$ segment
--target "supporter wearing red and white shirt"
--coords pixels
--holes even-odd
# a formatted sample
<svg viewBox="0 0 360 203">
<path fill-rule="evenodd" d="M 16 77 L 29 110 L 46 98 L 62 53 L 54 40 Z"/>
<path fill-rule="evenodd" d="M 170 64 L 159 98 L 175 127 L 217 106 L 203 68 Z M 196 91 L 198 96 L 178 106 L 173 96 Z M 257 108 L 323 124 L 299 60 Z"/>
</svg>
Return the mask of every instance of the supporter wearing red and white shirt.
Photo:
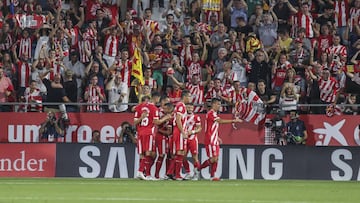
<svg viewBox="0 0 360 203">
<path fill-rule="evenodd" d="M 317 80 L 318 82 L 320 93 L 320 102 L 324 104 L 336 104 L 340 91 L 339 83 L 338 82 L 335 78 L 331 77 L 329 69 L 324 69 L 319 77 L 314 75 L 312 72 L 311 67 L 310 67 L 308 72 L 310 76 L 313 80 Z M 322 112 L 325 113 L 326 106 L 322 106 L 321 108 L 323 109 Z"/>
<path fill-rule="evenodd" d="M 30 58 L 33 56 L 32 53 L 32 46 L 35 39 L 35 36 L 30 36 L 29 34 L 29 30 L 25 29 L 22 31 L 22 35 L 18 37 L 18 39 L 16 43 L 18 47 L 18 56 L 22 56 L 25 52 Z"/>
<path fill-rule="evenodd" d="M 114 65 L 115 63 L 116 69 L 117 70 L 119 70 L 122 77 L 122 82 L 126 83 L 128 86 L 129 88 L 130 86 L 131 77 L 132 67 L 132 62 L 133 61 L 129 60 L 129 52 L 127 49 L 123 49 L 121 52 L 121 60 L 119 60 L 112 65 Z"/>
<path fill-rule="evenodd" d="M 187 80 L 190 81 L 191 81 L 193 75 L 198 75 L 200 79 L 201 77 L 202 79 L 202 69 L 204 65 L 205 61 L 204 60 L 204 54 L 200 60 L 200 58 L 199 53 L 195 52 L 193 52 L 191 57 L 189 59 L 185 61 L 185 64 L 187 68 Z"/>
<path fill-rule="evenodd" d="M 342 27 L 346 27 L 347 26 L 347 22 L 349 18 L 349 1 L 347 0 L 333 0 L 334 4 L 335 18 L 335 26 L 338 28 Z"/>
<path fill-rule="evenodd" d="M 327 52 L 326 51 L 331 45 L 332 47 L 333 41 L 333 35 L 330 34 L 330 32 L 329 25 L 327 24 L 323 24 L 325 25 L 321 25 L 320 36 L 318 36 L 316 40 L 317 46 L 317 52 L 318 56 L 316 57 L 320 57 L 323 52 Z"/>
<path fill-rule="evenodd" d="M 194 114 L 194 104 L 192 103 L 188 103 L 187 105 L 186 103 L 187 112 L 186 131 L 189 132 L 189 136 L 187 140 L 186 138 L 187 152 L 185 153 L 190 152 L 194 161 L 193 166 L 194 164 L 194 179 L 199 178 L 200 164 L 198 157 L 198 139 L 197 134 L 202 131 L 201 123 L 201 119 L 199 115 Z M 189 164 L 186 157 L 184 157 L 184 166 L 186 174 L 185 179 L 190 176 L 190 169 Z"/>
<path fill-rule="evenodd" d="M 155 79 L 153 78 L 152 78 L 151 74 L 152 76 L 152 72 L 151 68 L 146 68 L 144 71 L 144 75 L 145 85 L 148 85 L 152 91 L 156 91 L 157 89 L 157 83 Z"/>
<path fill-rule="evenodd" d="M 85 20 L 87 21 L 96 19 L 97 15 L 95 14 L 97 14 L 97 10 L 101 8 L 101 0 L 85 0 L 84 2 L 85 4 L 81 5 L 87 8 L 86 17 L 85 15 Z"/>
<path fill-rule="evenodd" d="M 346 62 L 347 54 L 347 50 L 345 46 L 340 44 L 340 40 L 341 40 L 339 35 L 334 35 L 333 38 L 333 45 L 327 49 L 326 50 L 327 53 L 329 58 L 327 59 L 332 62 L 330 64 L 330 69 L 331 73 L 337 72 L 338 71 L 342 69 L 342 66 L 344 66 Z"/>
<path fill-rule="evenodd" d="M 17 66 L 17 72 L 16 70 L 18 77 L 18 86 L 19 92 L 18 90 L 18 95 L 24 95 L 25 88 L 29 86 L 30 78 L 32 70 L 32 65 L 27 61 L 29 61 L 29 57 L 27 53 L 23 53 L 23 54 L 19 59 L 16 53 L 16 48 L 14 45 L 12 49 L 14 60 Z"/>
<path fill-rule="evenodd" d="M 180 86 L 174 83 L 172 87 L 167 87 L 166 92 L 167 92 L 167 96 L 169 97 L 171 102 L 174 104 L 178 103 L 181 99 L 182 89 L 181 91 Z"/>
<path fill-rule="evenodd" d="M 56 51 L 54 50 L 49 50 L 48 58 L 47 56 L 46 59 L 46 63 L 48 67 L 51 71 L 49 76 L 50 80 L 54 80 L 54 78 L 56 74 L 60 74 L 62 75 L 64 71 L 63 63 L 61 59 L 61 58 L 56 56 Z"/>
<path fill-rule="evenodd" d="M 98 81 L 98 77 L 95 75 L 94 74 L 91 78 L 90 84 L 86 87 L 84 95 L 84 99 L 86 100 L 88 104 L 92 104 L 87 106 L 87 112 L 100 112 L 102 108 L 101 108 L 100 104 L 104 101 L 105 101 L 105 97 L 104 90 L 103 88 L 97 85 Z"/>
<path fill-rule="evenodd" d="M 218 116 L 217 112 L 220 110 L 221 104 L 221 100 L 217 98 L 213 98 L 211 101 L 211 107 L 210 111 L 208 111 L 206 115 L 205 128 L 205 138 L 204 142 L 208 159 L 201 164 L 200 169 L 200 170 L 209 166 L 210 166 L 210 173 L 211 177 L 210 180 L 214 181 L 218 181 L 221 180 L 217 177 L 215 177 L 216 169 L 217 169 L 220 145 L 221 141 L 219 137 L 219 124 L 242 122 L 242 120 L 238 119 L 230 120 L 222 119 Z"/>
<path fill-rule="evenodd" d="M 191 100 L 191 94 L 189 91 L 186 90 L 182 91 L 181 100 L 176 104 L 174 112 L 175 114 L 175 118 L 173 124 L 173 146 L 176 152 L 172 152 L 175 154 L 175 177 L 178 181 L 183 179 L 181 176 L 181 171 L 186 150 L 186 146 L 184 143 L 184 139 L 187 139 L 189 134 L 186 130 L 186 119 L 187 115 L 186 106 L 185 104 L 190 102 Z"/>
<path fill-rule="evenodd" d="M 314 36 L 313 23 L 313 17 L 311 13 L 310 12 L 310 8 L 308 3 L 307 2 L 303 2 L 301 6 L 301 12 L 300 10 L 297 14 L 298 26 L 300 28 L 305 28 L 306 32 L 306 37 L 311 38 L 315 37 Z"/>
<path fill-rule="evenodd" d="M 28 112 L 41 112 L 42 110 L 42 98 L 40 90 L 36 88 L 37 84 L 37 82 L 33 80 L 30 83 L 29 88 L 28 86 L 25 90 L 24 97 L 24 102 L 28 105 L 25 105 L 24 110 Z"/>
<path fill-rule="evenodd" d="M 285 54 L 281 54 L 279 58 L 279 62 L 274 64 L 272 68 L 272 87 L 273 91 L 280 92 L 285 80 L 286 76 L 286 72 L 289 68 L 293 68 L 292 67 L 291 63 L 287 60 L 287 55 Z"/>
<path fill-rule="evenodd" d="M 222 83 L 222 88 L 223 86 L 226 91 L 228 90 L 232 87 L 233 83 L 237 77 L 237 73 L 232 70 L 232 63 L 229 62 L 225 62 L 223 65 L 223 71 L 217 74 L 216 78 L 220 79 Z"/>
<path fill-rule="evenodd" d="M 107 28 L 102 31 L 105 35 L 104 46 L 104 54 L 103 56 L 109 66 L 112 66 L 115 60 L 115 56 L 116 56 L 119 49 L 120 43 L 119 44 L 120 36 L 122 33 L 122 29 L 120 25 L 116 27 L 115 26 L 109 27 Z"/>
<path fill-rule="evenodd" d="M 168 73 L 168 77 L 173 81 L 175 85 L 180 86 L 181 88 L 189 91 L 191 95 L 191 99 L 190 102 L 195 105 L 194 111 L 195 113 L 199 113 L 203 111 L 204 99 L 204 92 L 205 88 L 210 81 L 211 77 L 209 73 L 206 81 L 201 81 L 200 77 L 197 75 L 193 75 L 191 79 L 191 82 L 182 83 L 177 80 L 174 76 L 175 75 L 169 75 Z"/>
<path fill-rule="evenodd" d="M 354 55 L 351 60 L 351 63 L 355 65 L 353 65 L 353 70 L 351 70 L 347 67 L 349 66 L 345 66 L 345 70 L 344 70 L 347 76 L 354 82 L 359 85 L 360 85 L 360 60 L 358 60 L 358 57 L 360 53 L 360 50 L 354 54 Z"/>
<path fill-rule="evenodd" d="M 217 98 L 223 101 L 228 101 L 228 95 L 227 91 L 223 88 L 221 84 L 221 80 L 217 78 L 215 78 L 214 81 L 214 87 L 208 90 L 208 91 L 205 96 L 205 100 L 208 101 L 212 99 L 213 98 Z M 219 111 L 222 112 L 226 112 L 227 110 L 228 109 L 224 106 L 221 106 Z"/>
<path fill-rule="evenodd" d="M 85 8 L 81 7 L 79 9 L 81 15 L 80 16 L 80 20 L 74 27 L 72 22 L 70 19 L 66 21 L 64 29 L 61 25 L 60 28 L 61 29 L 64 31 L 67 38 L 71 39 L 71 45 L 70 43 L 71 48 L 77 49 L 78 47 L 79 38 L 80 34 L 80 29 L 84 23 L 84 9 Z"/>
</svg>

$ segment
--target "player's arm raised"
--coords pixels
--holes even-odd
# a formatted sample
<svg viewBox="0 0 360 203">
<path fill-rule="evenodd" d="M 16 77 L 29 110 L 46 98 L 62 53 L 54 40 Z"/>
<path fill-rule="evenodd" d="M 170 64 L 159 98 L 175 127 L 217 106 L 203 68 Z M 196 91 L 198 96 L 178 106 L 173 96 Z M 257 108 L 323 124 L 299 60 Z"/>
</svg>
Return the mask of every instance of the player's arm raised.
<svg viewBox="0 0 360 203">
<path fill-rule="evenodd" d="M 155 125 L 159 125 L 167 121 L 171 118 L 171 114 L 170 116 L 169 114 L 164 116 L 160 119 L 154 119 L 154 121 L 153 121 Z"/>
</svg>

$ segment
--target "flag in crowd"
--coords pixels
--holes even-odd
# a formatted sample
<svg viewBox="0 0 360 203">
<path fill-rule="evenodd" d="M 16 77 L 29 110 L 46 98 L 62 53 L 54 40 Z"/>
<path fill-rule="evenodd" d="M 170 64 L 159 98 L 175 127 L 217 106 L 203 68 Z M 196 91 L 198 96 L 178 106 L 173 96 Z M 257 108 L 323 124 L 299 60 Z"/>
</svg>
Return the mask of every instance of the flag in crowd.
<svg viewBox="0 0 360 203">
<path fill-rule="evenodd" d="M 140 54 L 138 48 L 136 48 L 134 52 L 133 62 L 132 71 L 131 75 L 138 79 L 139 80 L 141 85 L 144 85 L 145 81 L 144 80 L 142 66 L 142 62 Z"/>
<path fill-rule="evenodd" d="M 255 92 L 250 90 L 244 89 L 243 92 L 242 96 L 243 98 L 235 104 L 235 108 L 234 115 L 236 117 L 255 124 L 256 125 L 258 125 L 265 121 L 266 114 L 264 108 L 264 104 L 263 102 L 260 98 Z"/>
</svg>

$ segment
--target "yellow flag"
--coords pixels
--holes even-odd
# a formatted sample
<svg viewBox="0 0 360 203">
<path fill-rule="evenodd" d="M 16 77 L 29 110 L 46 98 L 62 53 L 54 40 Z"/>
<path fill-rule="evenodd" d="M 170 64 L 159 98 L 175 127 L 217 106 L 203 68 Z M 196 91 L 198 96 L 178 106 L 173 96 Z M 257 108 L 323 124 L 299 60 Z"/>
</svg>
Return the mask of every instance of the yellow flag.
<svg viewBox="0 0 360 203">
<path fill-rule="evenodd" d="M 131 75 L 138 79 L 141 85 L 144 85 L 145 81 L 144 80 L 142 66 L 142 62 L 140 54 L 138 49 L 136 48 L 135 48 L 133 60 L 132 70 Z"/>
</svg>

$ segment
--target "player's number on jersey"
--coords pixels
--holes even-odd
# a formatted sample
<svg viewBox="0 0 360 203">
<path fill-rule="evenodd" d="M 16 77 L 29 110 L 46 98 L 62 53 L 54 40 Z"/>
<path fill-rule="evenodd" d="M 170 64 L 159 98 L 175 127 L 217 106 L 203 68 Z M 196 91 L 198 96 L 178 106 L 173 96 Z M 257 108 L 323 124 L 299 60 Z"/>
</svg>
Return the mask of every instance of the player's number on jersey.
<svg viewBox="0 0 360 203">
<path fill-rule="evenodd" d="M 146 118 L 143 118 L 141 122 L 141 126 L 148 126 L 149 122 L 149 118 L 148 117 L 144 117 Z"/>
</svg>

